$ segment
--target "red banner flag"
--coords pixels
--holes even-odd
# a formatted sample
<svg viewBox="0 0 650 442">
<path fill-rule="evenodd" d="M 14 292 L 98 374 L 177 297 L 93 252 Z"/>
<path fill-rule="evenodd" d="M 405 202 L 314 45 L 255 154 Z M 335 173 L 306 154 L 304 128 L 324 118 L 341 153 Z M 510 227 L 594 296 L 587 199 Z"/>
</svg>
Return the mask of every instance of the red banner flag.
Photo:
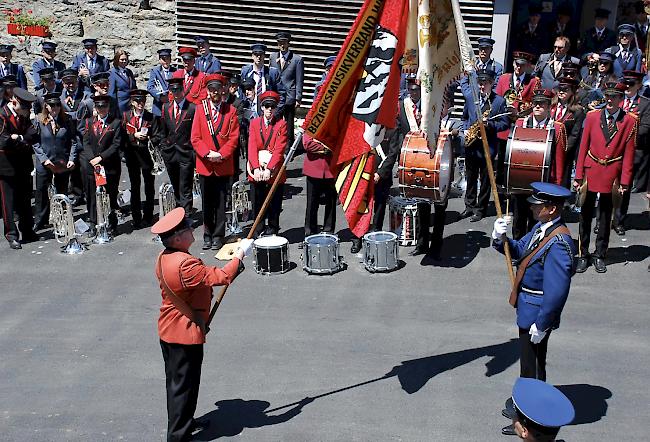
<svg viewBox="0 0 650 442">
<path fill-rule="evenodd" d="M 393 0 L 386 2 L 375 0 L 366 0 L 319 94 L 306 119 L 303 127 L 306 132 L 332 149 L 333 155 L 332 166 L 339 170 L 336 186 L 350 229 L 359 238 L 368 231 L 372 215 L 374 191 L 375 154 L 371 151 L 378 146 L 384 138 L 386 130 L 395 126 L 398 107 L 399 84 L 401 71 L 399 62 L 404 51 L 408 12 L 408 0 Z"/>
</svg>

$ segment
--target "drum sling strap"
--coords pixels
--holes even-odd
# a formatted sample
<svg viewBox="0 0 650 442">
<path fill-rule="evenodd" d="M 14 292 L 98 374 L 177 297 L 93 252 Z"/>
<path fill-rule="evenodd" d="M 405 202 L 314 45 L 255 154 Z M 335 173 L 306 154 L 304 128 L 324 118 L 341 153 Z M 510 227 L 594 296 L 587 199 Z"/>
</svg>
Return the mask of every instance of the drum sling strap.
<svg viewBox="0 0 650 442">
<path fill-rule="evenodd" d="M 200 317 L 197 311 L 193 309 L 169 287 L 165 280 L 161 263 L 162 257 L 164 253 L 160 253 L 157 261 L 156 268 L 157 272 L 160 276 L 160 281 L 162 284 L 163 289 L 166 295 L 170 300 L 176 309 L 179 311 L 191 321 L 200 326 L 204 334 L 206 332 L 203 325 L 203 321 L 199 320 Z"/>
<path fill-rule="evenodd" d="M 210 114 L 210 106 L 207 99 L 202 102 L 205 115 L 208 127 L 209 132 L 212 138 L 216 151 L 218 152 L 220 148 L 220 145 L 218 141 L 217 136 L 220 132 L 223 125 L 226 116 L 221 113 L 220 117 L 221 117 L 218 125 L 216 129 L 214 128 L 212 118 Z"/>
<path fill-rule="evenodd" d="M 569 229 L 564 225 L 559 225 L 547 232 L 545 236 L 537 246 L 526 251 L 526 253 L 519 262 L 515 280 L 509 297 L 509 304 L 516 308 L 517 306 L 518 292 L 526 269 L 536 252 L 540 250 L 557 234 L 565 234 L 570 235 Z"/>
</svg>

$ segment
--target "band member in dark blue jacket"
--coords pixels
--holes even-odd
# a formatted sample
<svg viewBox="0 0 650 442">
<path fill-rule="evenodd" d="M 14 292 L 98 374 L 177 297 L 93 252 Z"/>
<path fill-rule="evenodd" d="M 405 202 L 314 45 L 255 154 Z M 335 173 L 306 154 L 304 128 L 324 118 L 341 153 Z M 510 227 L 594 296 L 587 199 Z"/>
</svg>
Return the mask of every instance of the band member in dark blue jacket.
<svg viewBox="0 0 650 442">
<path fill-rule="evenodd" d="M 467 186 L 465 196 L 465 209 L 461 217 L 470 217 L 471 222 L 479 221 L 486 215 L 490 194 L 490 182 L 487 173 L 487 166 L 482 143 L 478 129 L 478 118 L 483 118 L 487 135 L 487 139 L 492 159 L 496 156 L 498 142 L 497 133 L 510 128 L 510 121 L 507 112 L 505 99 L 493 92 L 492 88 L 496 75 L 494 71 L 481 69 L 478 73 L 478 78 L 480 101 L 479 106 L 481 115 L 477 116 L 472 96 L 465 97 L 465 103 L 462 117 L 464 131 L 465 145 Z M 480 181 L 480 192 L 477 188 Z"/>
<path fill-rule="evenodd" d="M 77 54 L 73 60 L 71 68 L 76 69 L 79 73 L 80 80 L 85 90 L 92 92 L 91 79 L 93 75 L 103 72 L 108 72 L 110 68 L 109 61 L 104 56 L 97 54 L 97 39 L 91 38 L 87 38 L 82 41 L 84 48 L 84 52 Z"/>
<path fill-rule="evenodd" d="M 156 116 L 161 117 L 162 105 L 169 101 L 168 81 L 176 70 L 176 68 L 171 65 L 171 49 L 166 49 L 164 48 L 157 51 L 159 58 L 160 65 L 155 67 L 150 71 L 149 79 L 147 83 L 147 90 L 153 98 L 152 113 Z"/>
</svg>

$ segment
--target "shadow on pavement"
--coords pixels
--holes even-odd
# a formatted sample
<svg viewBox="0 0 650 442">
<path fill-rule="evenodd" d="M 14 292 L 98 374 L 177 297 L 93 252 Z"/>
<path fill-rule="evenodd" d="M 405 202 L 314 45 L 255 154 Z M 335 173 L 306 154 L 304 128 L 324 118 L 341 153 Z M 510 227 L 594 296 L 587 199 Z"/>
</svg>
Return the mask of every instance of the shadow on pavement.
<svg viewBox="0 0 650 442">
<path fill-rule="evenodd" d="M 563 392 L 572 403 L 575 409 L 575 416 L 574 421 L 569 425 L 577 425 L 591 423 L 598 421 L 605 416 L 608 408 L 607 399 L 612 398 L 612 392 L 608 389 L 603 387 L 586 384 L 573 384 L 571 385 L 560 385 L 556 386 L 559 390 Z"/>
<path fill-rule="evenodd" d="M 425 256 L 421 262 L 421 265 L 428 266 L 462 268 L 470 264 L 478 254 L 480 249 L 489 247 L 491 243 L 490 239 L 483 231 L 469 231 L 464 234 L 454 234 L 444 238 L 440 256 L 440 260 L 433 260 Z"/>
<path fill-rule="evenodd" d="M 650 247 L 644 245 L 640 245 L 632 245 L 628 247 L 615 247 L 608 249 L 606 262 L 608 265 L 629 262 L 640 262 L 646 259 L 650 254 Z"/>
</svg>

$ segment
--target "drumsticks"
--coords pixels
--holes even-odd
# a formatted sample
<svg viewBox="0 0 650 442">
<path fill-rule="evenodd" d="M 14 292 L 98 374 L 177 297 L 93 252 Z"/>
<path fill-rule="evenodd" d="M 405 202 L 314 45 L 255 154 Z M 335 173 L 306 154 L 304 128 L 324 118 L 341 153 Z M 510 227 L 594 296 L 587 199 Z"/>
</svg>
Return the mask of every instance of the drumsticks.
<svg viewBox="0 0 650 442">
<path fill-rule="evenodd" d="M 298 128 L 299 132 L 286 156 L 282 165 L 276 177 L 252 226 L 246 238 L 251 240 L 259 224 L 263 219 L 281 179 L 285 172 L 288 163 L 292 160 L 298 145 L 302 141 L 303 128 Z M 206 323 L 206 328 L 209 326 L 229 286 L 225 284 L 221 289 L 212 308 L 207 322 Z"/>
</svg>

